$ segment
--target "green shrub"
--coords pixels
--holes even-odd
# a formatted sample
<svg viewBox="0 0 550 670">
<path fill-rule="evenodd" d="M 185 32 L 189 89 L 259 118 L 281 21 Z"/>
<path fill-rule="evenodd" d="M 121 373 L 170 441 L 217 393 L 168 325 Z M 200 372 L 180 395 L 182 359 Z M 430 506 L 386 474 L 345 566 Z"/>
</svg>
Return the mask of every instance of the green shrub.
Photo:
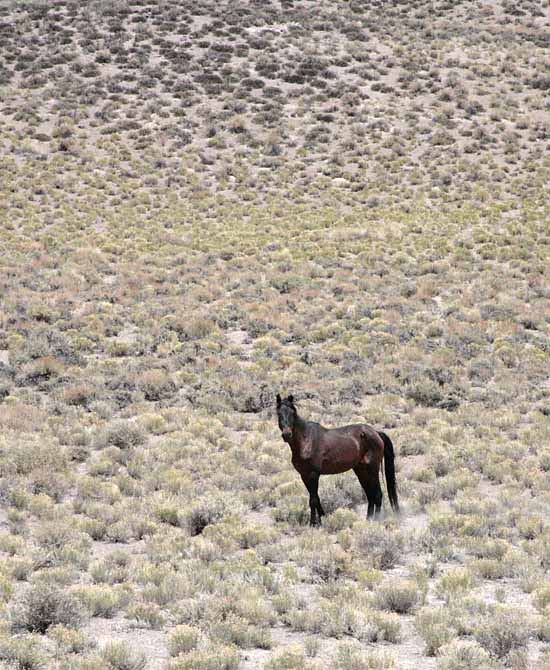
<svg viewBox="0 0 550 670">
<path fill-rule="evenodd" d="M 478 575 L 483 578 L 489 580 L 497 580 L 507 576 L 508 568 L 502 559 L 482 558 L 472 561 L 470 564 L 471 569 Z"/>
<path fill-rule="evenodd" d="M 380 650 L 364 651 L 352 644 L 346 643 L 339 646 L 331 668 L 334 670 L 390 670 L 395 668 L 395 661 L 392 655 L 386 651 Z"/>
<path fill-rule="evenodd" d="M 443 400 L 444 396 L 440 385 L 436 382 L 429 379 L 421 380 L 419 379 L 416 383 L 409 385 L 406 389 L 406 395 L 420 405 L 428 407 L 435 407 Z"/>
<path fill-rule="evenodd" d="M 14 604 L 10 611 L 10 620 L 14 630 L 24 630 L 43 634 L 53 625 L 61 624 L 70 627 L 78 627 L 83 619 L 83 612 L 76 598 L 53 585 L 46 583 L 39 583 L 28 588 Z"/>
<path fill-rule="evenodd" d="M 4 639 L 0 639 L 0 663 L 6 660 L 6 668 L 13 668 L 16 670 L 42 670 L 47 667 L 48 657 L 46 653 L 46 647 L 38 637 L 33 635 L 18 638 Z"/>
<path fill-rule="evenodd" d="M 170 636 L 168 644 L 169 651 L 171 656 L 177 656 L 180 654 L 186 653 L 196 649 L 200 639 L 200 630 L 192 626 L 184 625 L 178 625 L 173 631 Z"/>
<path fill-rule="evenodd" d="M 206 527 L 221 520 L 224 513 L 224 507 L 222 501 L 213 499 L 209 497 L 194 503 L 191 507 L 182 514 L 183 519 L 183 523 L 187 528 L 190 534 L 194 536 L 201 534 Z"/>
<path fill-rule="evenodd" d="M 179 655 L 169 661 L 167 665 L 167 670 L 238 670 L 240 663 L 240 653 L 235 647 L 213 644 L 205 644 L 204 648 L 199 648 Z"/>
<path fill-rule="evenodd" d="M 355 532 L 354 545 L 356 551 L 370 563 L 373 567 L 384 570 L 394 567 L 401 556 L 403 552 L 403 542 L 399 533 L 391 530 L 378 523 L 370 523 L 365 525 L 361 528 L 357 527 Z"/>
<path fill-rule="evenodd" d="M 83 533 L 78 532 L 70 522 L 68 518 L 63 517 L 52 521 L 43 521 L 37 528 L 35 532 L 35 539 L 39 548 L 34 553 L 35 563 L 40 566 L 49 567 L 54 566 L 73 565 L 83 568 L 87 566 L 91 543 L 89 538 Z"/>
<path fill-rule="evenodd" d="M 440 648 L 437 663 L 438 670 L 479 670 L 494 670 L 494 666 L 489 655 L 478 643 L 468 640 L 454 640 Z"/>
<path fill-rule="evenodd" d="M 137 603 L 128 607 L 126 615 L 130 619 L 134 619 L 139 625 L 158 630 L 164 625 L 166 620 L 159 605 L 152 603 Z"/>
<path fill-rule="evenodd" d="M 390 579 L 381 584 L 375 592 L 376 605 L 381 609 L 392 611 L 401 614 L 408 613 L 415 607 L 419 600 L 419 593 L 416 583 L 408 580 Z"/>
<path fill-rule="evenodd" d="M 473 588 L 473 578 L 469 571 L 464 569 L 456 569 L 450 571 L 444 575 L 437 581 L 435 589 L 437 594 L 441 597 L 448 603 L 456 598 L 466 594 Z"/>
<path fill-rule="evenodd" d="M 98 446 L 107 446 L 112 445 L 122 449 L 126 449 L 143 444 L 145 440 L 145 433 L 142 427 L 137 423 L 130 421 L 121 419 L 117 419 L 109 423 L 99 435 L 97 439 Z"/>
<path fill-rule="evenodd" d="M 314 579 L 324 582 L 334 581 L 346 573 L 350 568 L 350 563 L 349 558 L 346 552 L 336 545 L 332 545 L 314 552 L 308 562 Z"/>
<path fill-rule="evenodd" d="M 94 583 L 116 584 L 125 582 L 128 578 L 129 571 L 130 555 L 122 551 L 116 551 L 111 554 L 101 561 L 97 561 L 90 566 L 89 573 Z"/>
<path fill-rule="evenodd" d="M 111 618 L 122 608 L 128 603 L 129 597 L 129 592 L 124 588 L 117 587 L 89 585 L 90 586 L 81 586 L 74 589 L 74 595 L 92 617 L 99 617 Z"/>
<path fill-rule="evenodd" d="M 156 369 L 144 371 L 139 377 L 137 383 L 138 387 L 144 394 L 146 400 L 155 401 L 170 397 L 173 393 L 175 389 L 174 383 L 168 374 L 164 370 Z"/>
<path fill-rule="evenodd" d="M 425 653 L 429 656 L 435 656 L 441 647 L 450 642 L 456 635 L 456 629 L 453 625 L 449 610 L 443 607 L 437 607 L 425 606 L 420 609 L 416 615 L 414 623 L 416 628 L 425 642 Z"/>
<path fill-rule="evenodd" d="M 294 644 L 276 650 L 263 666 L 264 670 L 306 670 L 309 666 L 305 654 L 304 648 L 300 645 Z"/>
<path fill-rule="evenodd" d="M 101 657 L 108 670 L 144 670 L 147 666 L 147 659 L 145 655 L 133 651 L 127 643 L 120 641 L 115 641 L 107 644 L 101 651 Z"/>
<path fill-rule="evenodd" d="M 0 607 L 9 601 L 13 594 L 13 589 L 14 591 L 12 580 L 8 577 L 4 575 L 0 574 Z"/>
<path fill-rule="evenodd" d="M 89 649 L 94 645 L 92 641 L 84 631 L 75 630 L 64 625 L 58 624 L 49 627 L 47 633 L 48 637 L 55 642 L 58 654 L 81 654 Z"/>
<path fill-rule="evenodd" d="M 536 608 L 541 612 L 550 612 L 550 581 L 547 582 L 539 586 L 533 593 L 532 597 Z"/>
<path fill-rule="evenodd" d="M 251 624 L 248 620 L 234 614 L 229 614 L 223 621 L 213 622 L 209 627 L 208 632 L 211 637 L 226 645 L 234 645 L 241 648 L 256 648 L 269 649 L 271 646 L 271 638 L 269 630 Z"/>
<path fill-rule="evenodd" d="M 531 627 L 527 613 L 522 610 L 504 606 L 499 606 L 478 624 L 474 631 L 475 638 L 483 648 L 498 658 L 504 658 L 513 650 L 526 648 L 531 632 Z"/>
<path fill-rule="evenodd" d="M 356 523 L 360 521 L 360 517 L 353 510 L 343 509 L 336 509 L 333 513 L 328 515 L 323 521 L 323 527 L 328 532 L 336 533 L 352 526 Z"/>
</svg>

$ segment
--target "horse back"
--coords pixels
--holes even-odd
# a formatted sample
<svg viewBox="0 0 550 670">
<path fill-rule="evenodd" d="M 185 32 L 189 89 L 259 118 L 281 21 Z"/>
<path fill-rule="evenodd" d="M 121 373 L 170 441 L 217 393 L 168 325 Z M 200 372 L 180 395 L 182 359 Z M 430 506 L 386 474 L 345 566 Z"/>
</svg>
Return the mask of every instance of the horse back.
<svg viewBox="0 0 550 670">
<path fill-rule="evenodd" d="M 318 441 L 316 448 L 321 474 L 333 474 L 344 472 L 361 464 L 379 463 L 380 456 L 383 452 L 383 442 L 374 429 L 365 424 L 353 424 L 331 429 L 322 429 L 318 434 Z"/>
</svg>

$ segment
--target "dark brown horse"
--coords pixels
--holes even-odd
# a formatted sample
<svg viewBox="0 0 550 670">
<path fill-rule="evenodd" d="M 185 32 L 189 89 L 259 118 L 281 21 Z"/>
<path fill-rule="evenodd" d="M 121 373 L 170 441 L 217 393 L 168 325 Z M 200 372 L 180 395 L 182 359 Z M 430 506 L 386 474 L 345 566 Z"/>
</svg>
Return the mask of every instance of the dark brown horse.
<svg viewBox="0 0 550 670">
<path fill-rule="evenodd" d="M 292 464 L 300 475 L 309 493 L 309 501 L 311 514 L 310 525 L 319 525 L 324 512 L 318 494 L 319 479 L 321 475 L 341 473 L 353 469 L 367 497 L 368 503 L 368 518 L 380 513 L 383 495 L 379 479 L 379 473 L 384 462 L 388 496 L 393 510 L 399 511 L 396 484 L 393 446 L 389 437 L 384 433 L 377 431 L 367 424 L 358 424 L 329 429 L 325 428 L 318 423 L 304 420 L 298 415 L 292 394 L 283 400 L 277 393 L 277 410 L 279 427 L 284 441 L 290 445 L 292 453 Z"/>
</svg>

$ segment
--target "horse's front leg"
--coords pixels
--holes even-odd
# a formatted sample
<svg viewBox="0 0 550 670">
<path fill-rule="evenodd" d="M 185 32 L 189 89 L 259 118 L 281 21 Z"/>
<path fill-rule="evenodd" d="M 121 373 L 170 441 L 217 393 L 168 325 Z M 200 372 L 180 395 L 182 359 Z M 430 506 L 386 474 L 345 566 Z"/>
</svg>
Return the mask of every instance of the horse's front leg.
<svg viewBox="0 0 550 670">
<path fill-rule="evenodd" d="M 313 526 L 320 525 L 321 521 L 321 516 L 324 515 L 324 511 L 321 505 L 318 493 L 319 478 L 320 474 L 314 470 L 306 476 L 302 474 L 302 479 L 309 493 L 310 517 L 310 525 Z"/>
</svg>

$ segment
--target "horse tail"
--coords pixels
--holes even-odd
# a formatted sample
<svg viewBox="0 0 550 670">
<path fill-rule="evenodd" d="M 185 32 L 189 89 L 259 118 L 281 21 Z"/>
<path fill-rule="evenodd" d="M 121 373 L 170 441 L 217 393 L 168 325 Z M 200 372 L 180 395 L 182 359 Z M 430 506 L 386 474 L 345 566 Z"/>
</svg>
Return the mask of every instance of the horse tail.
<svg viewBox="0 0 550 670">
<path fill-rule="evenodd" d="M 399 513 L 399 506 L 397 494 L 397 486 L 395 472 L 395 456 L 393 444 L 388 436 L 383 432 L 378 432 L 384 443 L 384 461 L 385 473 L 388 495 L 389 500 L 393 510 Z"/>
</svg>

